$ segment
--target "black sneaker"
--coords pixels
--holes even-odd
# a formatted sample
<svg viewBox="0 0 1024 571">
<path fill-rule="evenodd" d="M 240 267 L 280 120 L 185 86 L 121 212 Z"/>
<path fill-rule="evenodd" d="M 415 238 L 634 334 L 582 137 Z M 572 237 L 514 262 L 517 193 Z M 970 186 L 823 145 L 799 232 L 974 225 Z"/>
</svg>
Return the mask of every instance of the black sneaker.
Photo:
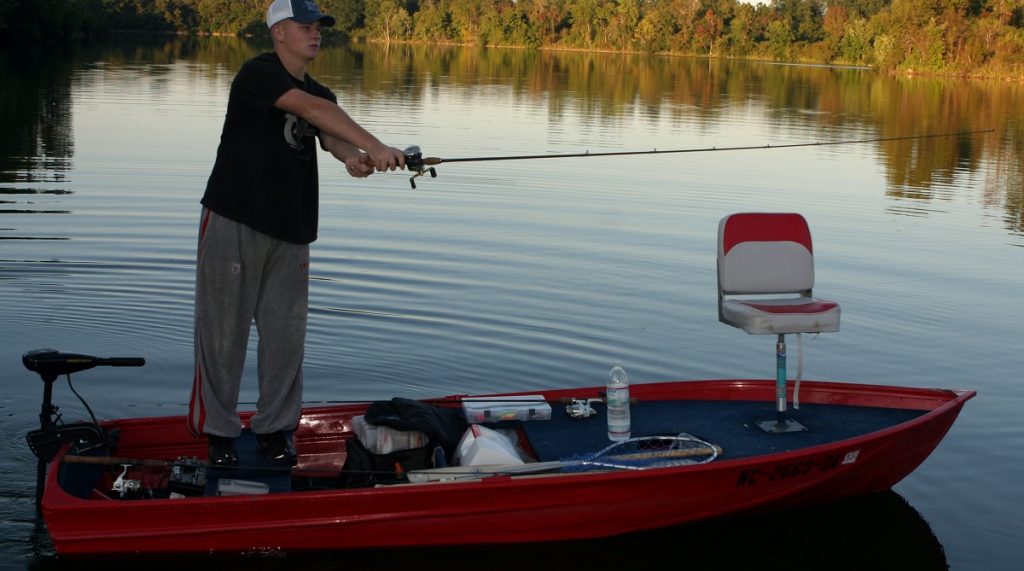
<svg viewBox="0 0 1024 571">
<path fill-rule="evenodd" d="M 268 461 L 273 464 L 295 466 L 297 463 L 297 454 L 291 437 L 282 431 L 272 433 L 256 435 L 257 441 L 261 450 Z"/>
<path fill-rule="evenodd" d="M 209 442 L 209 463 L 215 466 L 219 466 L 238 465 L 239 459 L 234 438 L 214 435 L 207 435 Z"/>
</svg>

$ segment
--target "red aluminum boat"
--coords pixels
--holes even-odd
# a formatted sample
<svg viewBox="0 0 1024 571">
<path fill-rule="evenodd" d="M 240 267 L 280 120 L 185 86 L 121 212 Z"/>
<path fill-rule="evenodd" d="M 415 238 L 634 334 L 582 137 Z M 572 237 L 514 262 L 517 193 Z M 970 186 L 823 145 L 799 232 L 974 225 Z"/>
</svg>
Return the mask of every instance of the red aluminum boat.
<svg viewBox="0 0 1024 571">
<path fill-rule="evenodd" d="M 785 335 L 839 331 L 840 304 L 812 296 L 814 277 L 811 235 L 803 216 L 793 213 L 742 213 L 723 217 L 719 227 L 718 264 L 719 320 L 751 335 L 776 335 L 776 378 L 768 380 L 711 380 L 644 383 L 631 386 L 632 401 L 622 401 L 609 389 L 612 402 L 629 403 L 631 437 L 610 447 L 605 387 L 568 388 L 514 395 L 452 396 L 426 401 L 397 400 L 306 408 L 294 435 L 299 465 L 282 469 L 263 460 L 248 429 L 238 441 L 240 464 L 234 468 L 206 466 L 208 443 L 188 433 L 184 416 L 63 424 L 50 396 L 56 378 L 100 365 L 141 366 L 142 359 L 104 359 L 49 350 L 30 351 L 23 356 L 24 365 L 41 376 L 45 385 L 40 427 L 27 440 L 39 459 L 37 498 L 58 554 L 193 552 L 228 553 L 541 542 L 595 538 L 728 516 L 816 504 L 887 490 L 913 471 L 939 444 L 974 391 L 820 382 L 787 383 Z"/>
<path fill-rule="evenodd" d="M 577 460 L 609 445 L 602 398 L 604 386 L 543 391 L 539 398 L 551 405 L 550 419 L 500 421 L 483 424 L 513 432 L 527 458 L 523 464 L 387 470 L 386 477 L 354 485 L 344 477 L 357 417 L 367 415 L 371 402 L 306 408 L 295 437 L 300 463 L 293 469 L 261 464 L 248 429 L 238 441 L 243 464 L 234 472 L 205 465 L 207 442 L 188 433 L 184 416 L 62 424 L 48 396 L 56 376 L 103 364 L 140 364 L 141 360 L 106 359 L 47 351 L 26 352 L 26 364 L 46 381 L 43 410 L 50 423 L 29 434 L 29 443 L 40 458 L 40 510 L 58 554 L 229 553 L 533 542 L 594 538 L 725 516 L 815 504 L 886 490 L 912 472 L 942 440 L 973 391 L 889 387 L 861 384 L 804 381 L 799 393 L 800 407 L 789 411 L 786 423 L 800 423 L 802 430 L 766 430 L 758 425 L 775 414 L 775 380 L 708 380 L 633 384 L 632 438 L 686 433 L 714 446 L 716 452 L 695 463 L 664 462 L 638 467 Z M 421 403 L 434 409 L 458 413 L 467 397 L 453 396 Z M 526 395 L 488 395 L 519 398 L 537 405 L 537 392 Z"/>
</svg>

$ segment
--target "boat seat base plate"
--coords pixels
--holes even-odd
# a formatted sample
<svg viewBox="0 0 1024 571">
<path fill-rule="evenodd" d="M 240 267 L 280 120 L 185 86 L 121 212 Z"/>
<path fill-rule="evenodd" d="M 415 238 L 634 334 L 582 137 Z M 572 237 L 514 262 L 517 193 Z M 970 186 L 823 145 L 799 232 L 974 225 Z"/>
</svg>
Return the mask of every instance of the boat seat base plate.
<svg viewBox="0 0 1024 571">
<path fill-rule="evenodd" d="M 773 433 L 781 433 L 806 431 L 808 429 L 799 422 L 793 419 L 788 419 L 782 420 L 775 419 L 771 420 L 761 421 L 756 425 L 766 432 Z"/>
</svg>

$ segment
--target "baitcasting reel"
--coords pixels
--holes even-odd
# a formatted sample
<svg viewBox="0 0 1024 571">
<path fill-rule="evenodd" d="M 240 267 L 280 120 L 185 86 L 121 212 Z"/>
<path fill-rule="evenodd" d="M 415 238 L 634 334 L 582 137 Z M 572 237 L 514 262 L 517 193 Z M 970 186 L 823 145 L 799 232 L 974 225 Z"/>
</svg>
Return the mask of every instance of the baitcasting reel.
<svg viewBox="0 0 1024 571">
<path fill-rule="evenodd" d="M 414 179 L 427 173 L 433 178 L 437 177 L 436 169 L 432 166 L 424 170 L 424 166 L 427 164 L 423 157 L 419 146 L 414 145 L 406 148 L 404 151 L 406 168 L 410 171 L 416 171 L 410 178 L 410 184 L 413 189 L 417 188 L 416 184 Z"/>
</svg>

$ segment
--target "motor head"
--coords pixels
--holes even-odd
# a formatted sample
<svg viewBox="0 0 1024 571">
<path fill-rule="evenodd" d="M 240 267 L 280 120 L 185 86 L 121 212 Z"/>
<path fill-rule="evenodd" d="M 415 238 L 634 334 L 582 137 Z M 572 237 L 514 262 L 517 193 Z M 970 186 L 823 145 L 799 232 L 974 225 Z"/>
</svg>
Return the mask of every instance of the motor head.
<svg viewBox="0 0 1024 571">
<path fill-rule="evenodd" d="M 37 373 L 45 380 L 55 380 L 57 376 L 76 372 L 96 367 L 96 358 L 84 355 L 65 353 L 52 349 L 38 349 L 24 353 L 22 357 L 23 365 L 29 370 Z"/>
<path fill-rule="evenodd" d="M 95 367 L 99 365 L 114 366 L 142 366 L 146 362 L 141 358 L 100 358 L 82 354 L 65 353 L 52 349 L 38 349 L 24 353 L 22 357 L 23 365 L 29 370 L 37 373 L 46 381 L 53 382 L 59 375 L 66 375 Z"/>
</svg>

